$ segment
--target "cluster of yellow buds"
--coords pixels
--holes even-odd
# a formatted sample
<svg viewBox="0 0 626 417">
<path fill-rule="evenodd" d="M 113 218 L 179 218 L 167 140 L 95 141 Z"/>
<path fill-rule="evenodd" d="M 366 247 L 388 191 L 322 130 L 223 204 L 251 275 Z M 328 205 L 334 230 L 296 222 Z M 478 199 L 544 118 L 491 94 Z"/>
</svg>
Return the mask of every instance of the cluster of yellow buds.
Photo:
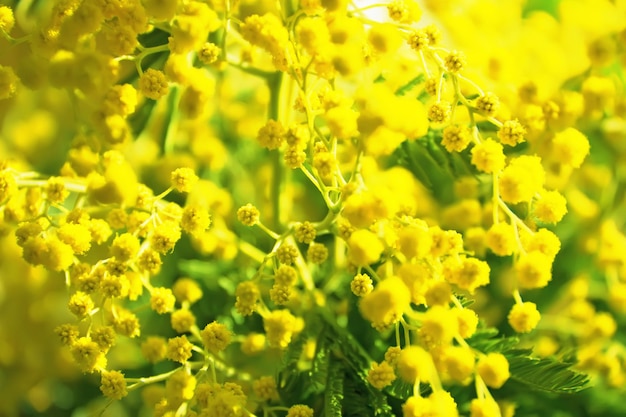
<svg viewBox="0 0 626 417">
<path fill-rule="evenodd" d="M 15 264 L 63 283 L 63 316 L 53 315 L 60 355 L 85 375 L 98 374 L 101 393 L 109 400 L 101 412 L 165 416 L 211 417 L 347 415 L 513 417 L 516 407 L 533 415 L 544 412 L 541 394 L 518 396 L 518 385 L 558 394 L 578 392 L 587 385 L 586 371 L 600 383 L 619 389 L 626 379 L 626 350 L 617 337 L 626 307 L 626 234 L 623 229 L 626 102 L 618 93 L 624 86 L 626 23 L 610 16 L 626 12 L 624 2 L 577 0 L 541 3 L 506 0 L 494 13 L 481 1 L 461 1 L 457 7 L 473 19 L 465 23 L 451 2 L 396 0 L 369 4 L 339 0 L 281 0 L 275 3 L 204 0 L 57 0 L 48 2 L 4 2 L 0 9 L 0 222 L 3 243 L 22 259 L 0 258 L 0 276 Z M 28 405 L 41 413 L 56 406 L 29 386 Z M 81 393 L 66 409 L 89 408 L 99 401 Z M 22 404 L 0 396 L 0 414 L 13 415 Z M 537 56 L 542 71 L 528 79 L 519 69 Z M 572 53 L 572 68 L 553 63 L 559 47 Z M 0 363 L 13 364 L 13 349 L 0 344 Z M 0 286 L 0 308 L 9 289 L 20 288 L 9 280 Z M 15 322 L 20 312 L 9 309 L 0 324 Z M 543 37 L 553 37 L 535 56 L 526 46 L 544 45 Z M 502 44 L 483 50 L 503 30 Z M 606 28 L 582 18 L 587 10 Z"/>
</svg>

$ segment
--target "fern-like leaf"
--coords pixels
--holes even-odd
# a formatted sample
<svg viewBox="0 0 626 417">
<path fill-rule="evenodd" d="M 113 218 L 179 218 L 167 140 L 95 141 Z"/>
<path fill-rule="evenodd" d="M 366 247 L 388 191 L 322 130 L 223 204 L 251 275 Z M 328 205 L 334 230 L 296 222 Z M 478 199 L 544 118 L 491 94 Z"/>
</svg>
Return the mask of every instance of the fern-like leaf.
<svg viewBox="0 0 626 417">
<path fill-rule="evenodd" d="M 345 376 L 343 364 L 338 360 L 331 356 L 328 362 L 327 375 L 324 399 L 324 410 L 323 415 L 326 417 L 342 417 L 342 406 L 344 395 L 344 382 Z"/>
<path fill-rule="evenodd" d="M 560 362 L 550 359 L 540 359 L 527 356 L 513 356 L 507 358 L 509 362 L 510 378 L 531 388 L 537 390 L 554 393 L 565 394 L 578 392 L 588 387 L 589 379 L 587 375 L 570 369 L 570 364 Z"/>
</svg>

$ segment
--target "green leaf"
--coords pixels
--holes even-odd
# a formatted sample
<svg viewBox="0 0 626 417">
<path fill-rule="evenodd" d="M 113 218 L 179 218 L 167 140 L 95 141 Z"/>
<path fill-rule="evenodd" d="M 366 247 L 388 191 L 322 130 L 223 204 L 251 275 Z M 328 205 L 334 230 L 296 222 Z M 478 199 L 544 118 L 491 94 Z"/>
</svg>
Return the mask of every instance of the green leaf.
<svg viewBox="0 0 626 417">
<path fill-rule="evenodd" d="M 467 340 L 467 342 L 471 347 L 484 353 L 495 352 L 504 352 L 513 350 L 518 344 L 520 340 L 516 337 L 498 337 L 498 330 L 494 328 L 485 328 L 477 331 L 472 337 Z"/>
<path fill-rule="evenodd" d="M 339 327 L 326 310 L 318 309 L 318 313 L 324 324 L 326 336 L 332 343 L 332 352 L 335 356 L 335 359 L 340 360 L 344 363 L 346 375 L 350 375 L 354 378 L 361 381 L 360 388 L 366 396 L 366 401 L 370 404 L 374 411 L 374 416 L 389 417 L 393 416 L 392 410 L 384 393 L 372 387 L 367 380 L 367 371 L 370 367 L 372 361 L 368 354 L 363 348 L 346 329 Z"/>
<path fill-rule="evenodd" d="M 324 399 L 324 416 L 329 417 L 342 417 L 342 406 L 344 395 L 344 369 L 341 362 L 331 356 L 328 362 L 326 383 Z"/>
<path fill-rule="evenodd" d="M 570 369 L 570 364 L 560 362 L 546 358 L 542 359 L 534 358 L 527 356 L 518 356 L 508 357 L 509 364 L 510 378 L 533 389 L 547 392 L 565 394 L 578 392 L 588 387 L 589 379 L 587 375 Z"/>
<path fill-rule="evenodd" d="M 402 86 L 397 89 L 394 94 L 397 96 L 403 96 L 415 87 L 424 81 L 425 77 L 424 74 L 419 74 L 418 76 L 410 80 L 409 82 Z"/>
<path fill-rule="evenodd" d="M 145 100 L 139 109 L 132 114 L 128 117 L 128 121 L 133 133 L 133 137 L 138 137 L 141 132 L 145 129 L 148 124 L 150 120 L 156 105 L 156 100 Z"/>
</svg>

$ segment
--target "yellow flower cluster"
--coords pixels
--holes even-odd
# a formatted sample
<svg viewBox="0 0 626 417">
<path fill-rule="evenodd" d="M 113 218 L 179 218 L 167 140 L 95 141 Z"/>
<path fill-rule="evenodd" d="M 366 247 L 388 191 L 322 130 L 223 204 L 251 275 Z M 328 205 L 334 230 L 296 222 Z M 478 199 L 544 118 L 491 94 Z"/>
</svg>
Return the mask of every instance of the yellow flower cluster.
<svg viewBox="0 0 626 417">
<path fill-rule="evenodd" d="M 602 376 L 613 387 L 626 382 L 626 359 L 621 342 L 612 339 L 622 325 L 608 310 L 626 314 L 626 235 L 622 229 L 626 103 L 623 97 L 625 24 L 612 16 L 626 11 L 623 1 L 560 0 L 556 15 L 508 0 L 492 12 L 482 1 L 449 2 L 402 0 L 365 4 L 336 0 L 255 2 L 184 0 L 57 0 L 41 7 L 12 2 L 0 7 L 0 245 L 0 275 L 26 277 L 0 285 L 0 308 L 23 285 L 25 296 L 61 290 L 66 316 L 51 315 L 59 341 L 82 373 L 99 373 L 101 394 L 116 401 L 141 388 L 145 409 L 134 413 L 159 416 L 337 415 L 332 382 L 325 393 L 310 378 L 341 376 L 347 390 L 394 396 L 403 416 L 513 416 L 489 392 L 500 389 L 516 370 L 509 362 L 520 350 L 500 352 L 481 342 L 490 326 L 516 333 L 542 357 L 561 358 L 572 342 L 581 368 Z M 11 364 L 19 349 L 0 344 L 0 362 Z M 3 323 L 18 316 L 7 308 L 7 319 L 0 319 L 0 340 L 16 329 Z M 27 397 L 38 412 L 49 408 L 32 389 Z M 47 301 L 29 311 L 32 316 L 46 316 Z M 414 387 L 398 401 L 397 383 Z M 454 398 L 452 384 L 470 392 Z M 377 340 L 371 345 L 348 351 L 369 338 Z M 128 361 L 119 360 L 124 349 L 135 352 Z M 421 20 L 426 7 L 434 23 Z M 136 368 L 153 374 L 134 378 Z"/>
</svg>

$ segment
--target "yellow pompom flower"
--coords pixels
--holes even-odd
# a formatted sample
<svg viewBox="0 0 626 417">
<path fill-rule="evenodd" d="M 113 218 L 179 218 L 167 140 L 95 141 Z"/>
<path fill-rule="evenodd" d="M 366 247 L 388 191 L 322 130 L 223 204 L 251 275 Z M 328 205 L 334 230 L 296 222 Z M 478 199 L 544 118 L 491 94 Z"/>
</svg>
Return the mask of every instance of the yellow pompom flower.
<svg viewBox="0 0 626 417">
<path fill-rule="evenodd" d="M 116 338 L 116 334 L 114 328 L 111 326 L 104 326 L 94 329 L 91 333 L 91 337 L 94 342 L 96 342 L 102 351 L 106 352 L 115 344 Z"/>
<path fill-rule="evenodd" d="M 331 46 L 330 35 L 327 24 L 323 19 L 317 18 L 304 18 L 299 20 L 296 29 L 296 37 L 300 46 L 304 48 L 309 55 L 314 56 L 319 55 L 317 54 L 327 55 Z"/>
<path fill-rule="evenodd" d="M 15 19 L 14 17 L 13 10 L 7 6 L 0 6 L 0 31 L 4 31 L 7 34 L 9 34 L 13 28 L 15 23 Z"/>
<path fill-rule="evenodd" d="M 540 314 L 535 303 L 529 302 L 524 302 L 522 303 L 517 303 L 513 306 L 508 315 L 508 322 L 515 331 L 519 333 L 527 333 L 535 329 L 541 318 Z"/>
<path fill-rule="evenodd" d="M 166 356 L 170 360 L 184 364 L 192 355 L 193 344 L 189 341 L 185 335 L 181 336 L 168 339 L 167 345 Z"/>
<path fill-rule="evenodd" d="M 466 339 L 472 336 L 475 332 L 477 328 L 478 324 L 478 315 L 473 310 L 466 308 L 461 309 L 454 309 L 457 319 L 459 334 L 462 338 Z"/>
<path fill-rule="evenodd" d="M 488 92 L 476 99 L 476 108 L 484 115 L 488 117 L 494 116 L 499 109 L 500 105 L 500 100 L 494 93 Z"/>
<path fill-rule="evenodd" d="M 428 111 L 428 119 L 434 123 L 443 123 L 447 122 L 450 117 L 451 113 L 451 105 L 446 101 L 440 101 L 431 105 Z"/>
<path fill-rule="evenodd" d="M 377 235 L 365 229 L 361 229 L 354 232 L 348 240 L 349 254 L 349 258 L 354 265 L 362 266 L 366 266 L 378 261 L 384 249 L 383 244 Z"/>
<path fill-rule="evenodd" d="M 452 261 L 448 262 L 445 274 L 448 281 L 462 289 L 466 290 L 473 294 L 477 288 L 489 284 L 490 280 L 490 268 L 488 263 L 484 261 L 474 258 L 462 257 L 458 262 Z"/>
<path fill-rule="evenodd" d="M 539 199 L 534 202 L 532 212 L 540 222 L 556 224 L 564 217 L 567 212 L 567 203 L 565 197 L 557 191 L 547 191 L 545 190 L 540 193 Z"/>
<path fill-rule="evenodd" d="M 431 347 L 450 344 L 454 336 L 458 334 L 458 320 L 454 311 L 442 306 L 432 306 L 424 315 L 421 328 L 419 330 L 419 336 L 424 345 Z"/>
<path fill-rule="evenodd" d="M 172 172 L 170 177 L 171 185 L 176 191 L 183 193 L 187 193 L 191 191 L 198 181 L 199 179 L 193 170 L 193 169 L 186 167 L 182 167 L 176 169 Z"/>
<path fill-rule="evenodd" d="M 12 197 L 17 193 L 18 189 L 17 183 L 15 177 L 12 173 L 5 170 L 0 170 L 0 204 L 4 204 Z"/>
<path fill-rule="evenodd" d="M 218 352 L 224 350 L 231 343 L 232 334 L 225 325 L 224 325 L 215 321 L 214 322 L 207 324 L 200 334 L 205 347 L 212 352 Z"/>
<path fill-rule="evenodd" d="M 125 84 L 121 85 L 115 85 L 108 91 L 104 99 L 104 108 L 107 114 L 118 114 L 124 116 L 128 116 L 134 112 L 137 104 L 137 92 L 133 86 L 129 84 Z"/>
<path fill-rule="evenodd" d="M 481 358 L 477 365 L 477 371 L 481 378 L 482 378 L 486 385 L 492 388 L 500 388 L 508 379 L 510 375 L 509 370 L 509 364 L 505 356 L 500 353 L 496 353 L 492 352 Z"/>
<path fill-rule="evenodd" d="M 500 176 L 498 185 L 501 197 L 505 202 L 514 204 L 522 202 L 530 202 L 534 195 L 542 190 L 545 180 L 545 171 L 538 156 L 523 155 L 512 160 L 503 171 Z"/>
<path fill-rule="evenodd" d="M 396 26 L 390 23 L 374 24 L 368 32 L 368 41 L 375 52 L 382 55 L 395 53 L 402 43 L 402 37 Z"/>
<path fill-rule="evenodd" d="M 189 332 L 196 323 L 196 317 L 190 310 L 184 309 L 173 311 L 170 317 L 170 323 L 172 327 L 176 332 L 180 333 L 184 333 Z"/>
<path fill-rule="evenodd" d="M 174 306 L 176 299 L 171 289 L 163 287 L 156 287 L 151 290 L 150 305 L 152 310 L 153 310 L 159 314 L 163 314 L 174 311 Z"/>
<path fill-rule="evenodd" d="M 167 94 L 169 88 L 167 79 L 165 74 L 161 71 L 149 68 L 140 76 L 138 86 L 139 91 L 146 97 L 155 100 L 157 100 Z"/>
<path fill-rule="evenodd" d="M 78 326 L 70 324 L 63 324 L 55 328 L 54 332 L 59 338 L 61 342 L 64 346 L 71 346 L 77 341 L 80 334 Z"/>
<path fill-rule="evenodd" d="M 255 394 L 258 398 L 264 401 L 279 401 L 279 396 L 277 388 L 276 379 L 272 376 L 264 376 L 252 382 L 252 387 Z"/>
<path fill-rule="evenodd" d="M 66 187 L 64 179 L 59 177 L 52 177 L 48 179 L 45 187 L 46 199 L 52 203 L 63 203 L 68 196 L 69 196 L 69 192 Z"/>
<path fill-rule="evenodd" d="M 75 315 L 77 318 L 82 319 L 88 316 L 94 308 L 95 305 L 91 297 L 87 294 L 81 291 L 78 291 L 72 295 L 68 304 L 68 307 L 71 313 Z"/>
<path fill-rule="evenodd" d="M 275 310 L 263 317 L 263 323 L 269 345 L 275 347 L 283 349 L 287 347 L 291 341 L 293 334 L 296 329 L 296 318 L 287 310 Z"/>
<path fill-rule="evenodd" d="M 407 42 L 413 50 L 418 51 L 426 49 L 429 45 L 430 40 L 428 35 L 425 30 L 421 29 L 417 29 L 419 30 L 414 30 L 408 34 Z M 427 90 L 431 96 L 435 96 L 437 94 L 430 94 L 432 91 L 432 89 L 428 89 L 427 85 Z M 436 82 L 433 78 L 432 80 Z"/>
<path fill-rule="evenodd" d="M 475 363 L 475 356 L 471 349 L 469 348 L 458 346 L 451 346 L 445 349 L 443 361 L 446 370 L 449 376 L 454 380 L 462 383 L 468 380 L 468 378 L 473 374 Z"/>
<path fill-rule="evenodd" d="M 103 394 L 108 398 L 115 400 L 120 400 L 128 394 L 126 384 L 126 382 L 122 373 L 118 371 L 106 371 L 101 373 L 101 382 L 100 389 Z"/>
<path fill-rule="evenodd" d="M 396 377 L 394 371 L 393 367 L 385 361 L 383 361 L 379 364 L 373 363 L 371 368 L 368 372 L 367 379 L 370 384 L 374 387 L 380 390 L 389 385 L 394 381 Z"/>
<path fill-rule="evenodd" d="M 517 119 L 505 121 L 502 126 L 498 131 L 497 135 L 500 140 L 500 142 L 506 145 L 514 146 L 525 141 L 526 129 Z"/>
<path fill-rule="evenodd" d="M 55 271 L 60 271 L 68 269 L 72 265 L 74 258 L 74 252 L 71 246 L 64 243 L 56 237 L 50 237 L 45 240 L 45 251 L 41 255 L 41 263 L 48 269 Z M 26 245 L 24 248 L 26 252 Z M 30 242 L 33 239 L 29 239 Z"/>
<path fill-rule="evenodd" d="M 237 218 L 240 222 L 246 226 L 253 226 L 259 222 L 260 215 L 259 211 L 256 207 L 249 203 L 244 206 L 240 207 L 237 211 Z"/>
<path fill-rule="evenodd" d="M 294 230 L 294 236 L 298 242 L 309 244 L 315 239 L 316 235 L 316 231 L 315 227 L 311 222 L 306 221 L 301 223 L 296 224 Z"/>
<path fill-rule="evenodd" d="M 426 350 L 421 347 L 415 345 L 411 345 L 403 349 L 398 356 L 396 366 L 400 377 L 405 381 L 411 384 L 415 384 L 417 382 L 428 382 L 431 376 L 432 369 L 433 365 L 431 356 Z"/>
<path fill-rule="evenodd" d="M 152 363 L 156 363 L 166 358 L 167 351 L 167 343 L 165 339 L 161 337 L 155 336 L 149 336 L 141 345 L 141 352 L 143 356 L 148 362 Z"/>
<path fill-rule="evenodd" d="M 260 295 L 260 291 L 257 285 L 251 281 L 245 281 L 238 284 L 235 293 L 236 298 L 235 307 L 238 313 L 245 316 L 251 315 L 256 310 Z"/>
<path fill-rule="evenodd" d="M 138 238 L 134 235 L 130 233 L 124 233 L 124 234 L 117 236 L 113 241 L 110 248 L 111 254 L 117 260 L 121 262 L 126 262 L 134 258 L 138 254 L 140 247 L 140 242 Z"/>
<path fill-rule="evenodd" d="M 590 151 L 590 145 L 586 136 L 576 129 L 570 127 L 556 134 L 552 140 L 552 158 L 562 164 L 575 168 L 579 168 Z"/>
<path fill-rule="evenodd" d="M 489 398 L 476 398 L 471 401 L 470 408 L 470 417 L 500 417 L 501 415 L 500 409 L 497 403 L 493 399 Z"/>
<path fill-rule="evenodd" d="M 7 99 L 13 97 L 16 93 L 19 80 L 12 68 L 7 66 L 0 65 L 0 100 Z"/>
<path fill-rule="evenodd" d="M 70 351 L 75 361 L 83 372 L 87 372 L 91 373 L 97 370 L 104 369 L 107 362 L 104 354 L 98 345 L 98 344 L 88 337 L 79 337 L 71 347 Z"/>
<path fill-rule="evenodd" d="M 276 251 L 276 257 L 280 263 L 287 265 L 292 265 L 296 260 L 299 254 L 297 247 L 293 245 L 283 243 Z"/>
<path fill-rule="evenodd" d="M 553 232 L 545 228 L 541 228 L 531 235 L 525 234 L 522 237 L 522 242 L 526 251 L 530 252 L 533 251 L 538 251 L 546 255 L 553 260 L 561 248 L 561 243 L 557 235 Z"/>
<path fill-rule="evenodd" d="M 466 60 L 465 56 L 462 52 L 456 51 L 451 51 L 444 59 L 444 67 L 447 72 L 453 73 L 457 73 L 464 69 L 466 65 Z"/>
<path fill-rule="evenodd" d="M 161 223 L 162 224 L 157 225 L 150 237 L 150 242 L 151 248 L 160 254 L 165 254 L 173 250 L 174 247 L 181 237 L 181 229 L 177 222 L 167 220 Z"/>
<path fill-rule="evenodd" d="M 269 291 L 270 299 L 277 305 L 286 305 L 292 295 L 292 291 L 290 287 L 282 286 L 275 283 Z"/>
<path fill-rule="evenodd" d="M 294 405 L 289 408 L 286 417 L 313 417 L 314 415 L 314 410 L 311 408 L 305 405 Z"/>
<path fill-rule="evenodd" d="M 324 244 L 318 243 L 312 243 L 307 250 L 307 257 L 308 261 L 314 264 L 321 264 L 327 259 L 328 255 L 328 248 Z"/>
<path fill-rule="evenodd" d="M 175 404 L 175 407 L 179 407 L 182 402 L 190 400 L 193 398 L 197 384 L 197 380 L 194 376 L 189 374 L 186 370 L 180 369 L 173 374 L 166 380 L 165 387 L 168 404 Z"/>
<path fill-rule="evenodd" d="M 409 307 L 411 299 L 410 292 L 404 282 L 399 277 L 389 277 L 379 283 L 372 292 L 362 297 L 359 304 L 359 308 L 364 318 L 371 322 L 374 327 L 380 329 L 384 328 L 398 321 L 400 318 Z"/>
<path fill-rule="evenodd" d="M 505 158 L 502 145 L 492 139 L 489 138 L 474 146 L 471 151 L 471 163 L 479 170 L 486 173 L 490 173 L 497 172 L 503 169 L 505 164 Z"/>
<path fill-rule="evenodd" d="M 470 143 L 472 138 L 470 129 L 466 126 L 458 125 L 451 125 L 444 128 L 442 135 L 442 144 L 448 152 L 460 152 L 464 150 Z"/>
<path fill-rule="evenodd" d="M 532 251 L 520 256 L 514 267 L 518 284 L 522 288 L 528 289 L 541 288 L 545 287 L 552 278 L 551 270 L 552 264 L 552 259 L 548 256 L 538 251 Z"/>
<path fill-rule="evenodd" d="M 514 226 L 504 222 L 493 224 L 487 232 L 485 238 L 485 242 L 490 250 L 495 254 L 499 256 L 510 256 L 517 248 L 517 243 Z"/>
<path fill-rule="evenodd" d="M 364 274 L 358 274 L 354 276 L 351 282 L 350 287 L 353 294 L 359 297 L 363 297 L 370 293 L 373 289 L 372 280 L 368 275 Z"/>
<path fill-rule="evenodd" d="M 429 399 L 419 396 L 412 396 L 407 399 L 407 401 L 403 404 L 402 409 L 403 417 L 423 417 L 437 415 L 438 411 L 433 409 L 433 405 Z"/>
<path fill-rule="evenodd" d="M 422 14 L 422 10 L 420 8 L 417 2 L 410 0 L 393 0 L 387 4 L 387 11 L 390 18 L 395 21 L 399 23 L 410 23 L 419 21 Z"/>
<path fill-rule="evenodd" d="M 346 105 L 339 106 L 330 108 L 324 115 L 327 126 L 331 134 L 342 140 L 347 140 L 359 135 L 357 120 L 359 116 L 359 113 Z"/>
<path fill-rule="evenodd" d="M 181 218 L 181 226 L 184 231 L 193 236 L 201 235 L 211 224 L 211 218 L 207 209 L 200 205 L 196 204 L 192 204 L 185 207 L 183 210 Z"/>
<path fill-rule="evenodd" d="M 286 130 L 282 124 L 278 121 L 270 119 L 266 123 L 257 133 L 257 139 L 260 145 L 270 150 L 273 150 L 279 148 L 285 140 Z"/>
<path fill-rule="evenodd" d="M 65 223 L 58 228 L 56 232 L 58 238 L 64 243 L 70 245 L 75 254 L 80 255 L 86 253 L 91 247 L 91 241 L 92 235 L 87 227 L 81 224 Z"/>
<path fill-rule="evenodd" d="M 201 289 L 197 282 L 190 278 L 179 278 L 174 284 L 172 290 L 175 297 L 178 302 L 183 303 L 187 303 L 192 304 L 196 302 L 201 299 L 203 294 Z"/>
</svg>

